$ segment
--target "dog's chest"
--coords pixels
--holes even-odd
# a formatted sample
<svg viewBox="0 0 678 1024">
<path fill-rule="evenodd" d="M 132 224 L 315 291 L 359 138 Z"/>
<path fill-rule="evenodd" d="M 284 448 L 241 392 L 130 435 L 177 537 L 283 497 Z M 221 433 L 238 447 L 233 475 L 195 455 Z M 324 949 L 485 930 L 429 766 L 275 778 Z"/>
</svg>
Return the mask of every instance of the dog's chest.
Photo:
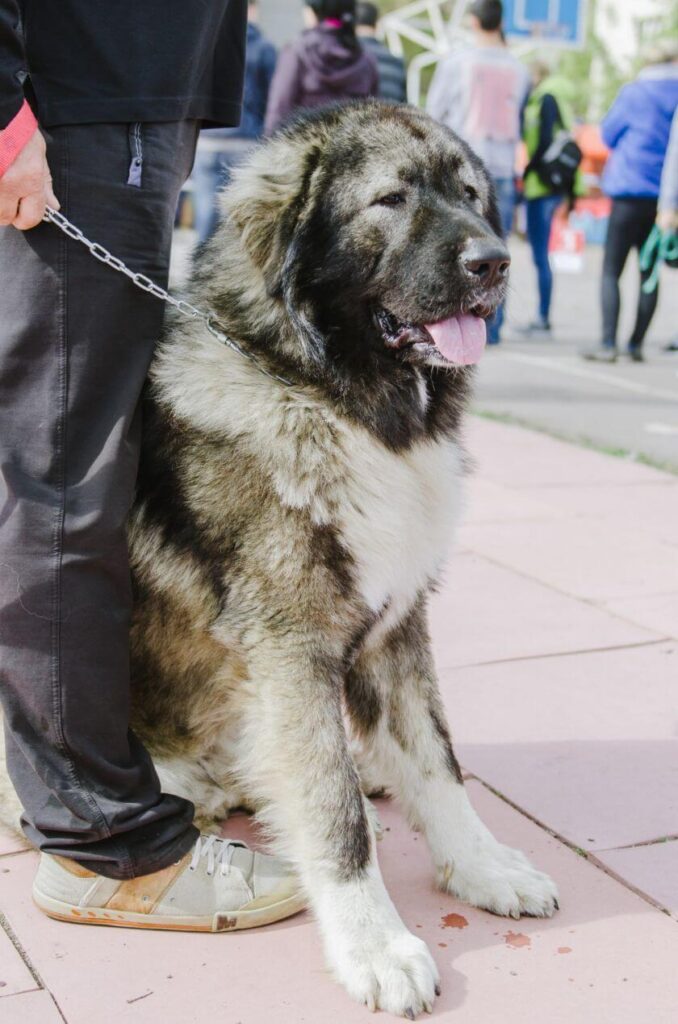
<svg viewBox="0 0 678 1024">
<path fill-rule="evenodd" d="M 460 455 L 458 447 L 449 441 L 421 443 L 404 453 L 391 452 L 374 442 L 363 440 L 352 446 L 343 483 L 337 524 L 341 541 L 353 557 L 358 586 L 364 600 L 373 611 L 378 612 L 387 607 L 389 619 L 406 611 L 419 593 L 438 574 L 445 556 L 459 511 Z"/>
</svg>

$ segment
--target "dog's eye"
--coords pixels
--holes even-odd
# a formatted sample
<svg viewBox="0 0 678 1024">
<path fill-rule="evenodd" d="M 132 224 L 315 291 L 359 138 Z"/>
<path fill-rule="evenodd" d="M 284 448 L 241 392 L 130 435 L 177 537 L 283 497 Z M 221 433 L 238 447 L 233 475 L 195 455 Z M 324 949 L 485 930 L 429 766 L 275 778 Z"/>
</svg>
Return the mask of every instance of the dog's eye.
<svg viewBox="0 0 678 1024">
<path fill-rule="evenodd" d="M 469 201 L 474 202 L 479 198 L 477 191 L 473 187 L 469 186 L 465 186 L 465 196 Z"/>
<path fill-rule="evenodd" d="M 405 203 L 406 199 L 405 194 L 401 192 L 393 192 L 378 198 L 373 205 L 377 205 L 391 207 L 397 206 Z"/>
</svg>

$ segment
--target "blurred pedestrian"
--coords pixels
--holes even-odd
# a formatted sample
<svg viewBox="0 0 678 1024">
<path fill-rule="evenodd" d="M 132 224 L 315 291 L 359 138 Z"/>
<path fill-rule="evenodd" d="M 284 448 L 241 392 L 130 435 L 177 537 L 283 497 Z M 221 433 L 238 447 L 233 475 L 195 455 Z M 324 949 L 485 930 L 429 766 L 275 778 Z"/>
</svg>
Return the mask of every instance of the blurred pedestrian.
<svg viewBox="0 0 678 1024">
<path fill-rule="evenodd" d="M 657 224 L 663 233 L 678 233 L 678 107 L 673 117 L 669 143 L 662 171 L 658 209 Z M 666 351 L 678 352 L 678 334 L 666 347 Z"/>
<path fill-rule="evenodd" d="M 204 241 L 213 233 L 218 219 L 217 194 L 229 181 L 233 168 L 240 163 L 263 133 L 270 86 L 276 63 L 276 48 L 264 37 L 258 25 L 258 0 L 250 0 L 248 7 L 247 41 L 243 108 L 240 126 L 234 129 L 211 129 L 201 132 L 192 178 L 193 190 L 194 222 L 200 242 Z"/>
<path fill-rule="evenodd" d="M 357 2 L 356 31 L 363 48 L 374 56 L 377 62 L 379 73 L 379 97 L 387 101 L 403 103 L 407 101 L 407 77 L 404 61 L 390 52 L 387 46 L 377 37 L 379 17 L 379 9 L 375 3 L 367 2 Z"/>
<path fill-rule="evenodd" d="M 570 104 L 571 86 L 564 78 L 552 73 L 545 63 L 536 60 L 531 67 L 533 87 L 525 110 L 524 135 L 528 158 L 523 178 L 526 209 L 527 235 L 537 273 L 538 293 L 538 312 L 536 318 L 521 329 L 521 333 L 533 337 L 549 337 L 551 332 L 550 313 L 553 285 L 553 278 L 548 252 L 553 217 L 567 194 L 542 179 L 539 172 L 542 161 L 560 131 L 570 132 L 574 121 Z M 581 187 L 577 178 L 572 188 L 578 192 Z"/>
<path fill-rule="evenodd" d="M 460 135 L 484 161 L 494 181 L 504 237 L 510 234 L 514 217 L 516 149 L 521 137 L 521 116 L 529 92 L 530 80 L 528 69 L 511 54 L 506 45 L 502 27 L 503 7 L 501 0 L 475 0 L 469 8 L 473 45 L 452 51 L 437 67 L 427 99 L 427 112 Z M 499 343 L 504 314 L 502 306 L 488 327 L 488 344 Z"/>
<path fill-rule="evenodd" d="M 649 55 L 648 63 L 635 80 L 622 88 L 601 126 L 602 139 L 612 151 L 603 174 L 603 191 L 613 199 L 605 246 L 601 287 L 602 329 L 601 344 L 582 353 L 586 359 L 613 363 L 618 357 L 617 334 L 620 305 L 619 280 L 631 248 L 641 250 L 655 223 L 662 171 L 673 119 L 678 103 L 678 43 L 657 46 Z M 641 287 L 651 273 L 649 269 L 641 272 L 635 322 L 628 344 L 628 354 L 634 362 L 644 361 L 642 345 L 656 308 L 658 289 L 647 292 Z"/>
<path fill-rule="evenodd" d="M 296 110 L 314 108 L 337 101 L 377 96 L 379 87 L 379 74 L 375 58 L 363 49 L 356 35 L 356 19 L 355 0 L 314 0 L 305 7 L 305 15 L 308 27 L 296 41 L 282 51 L 271 87 L 265 125 L 266 134 L 270 134 Z"/>
</svg>

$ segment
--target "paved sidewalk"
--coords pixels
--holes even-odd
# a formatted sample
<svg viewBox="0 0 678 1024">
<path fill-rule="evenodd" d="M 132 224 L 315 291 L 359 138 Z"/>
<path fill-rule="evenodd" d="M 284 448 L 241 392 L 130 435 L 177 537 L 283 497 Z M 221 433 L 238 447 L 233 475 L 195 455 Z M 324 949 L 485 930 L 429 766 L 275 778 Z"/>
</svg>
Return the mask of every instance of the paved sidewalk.
<svg viewBox="0 0 678 1024">
<path fill-rule="evenodd" d="M 432 889 L 430 864 L 422 838 L 408 831 L 396 807 L 384 801 L 379 809 L 386 832 L 379 852 L 388 886 L 407 924 L 428 942 L 443 976 L 443 992 L 432 1017 L 451 1024 L 623 1024 L 628 1021 L 675 1024 L 678 1007 L 678 478 L 513 427 L 471 419 L 467 442 L 478 466 L 469 488 L 469 507 L 443 591 L 433 606 L 433 632 L 444 694 L 473 801 L 500 839 L 523 849 L 559 882 L 562 909 L 552 921 L 506 921 L 468 907 Z M 324 972 L 318 939 L 308 914 L 262 931 L 213 936 L 165 934 L 78 927 L 51 922 L 33 908 L 29 894 L 36 856 L 0 836 L 0 907 L 7 919 L 0 933 L 0 1021 L 4 1024 L 205 1024 L 357 1024 L 371 1019 Z M 229 834 L 248 834 L 249 823 L 241 817 L 228 826 Z"/>
<path fill-rule="evenodd" d="M 576 441 L 587 440 L 596 447 L 615 451 L 621 449 L 678 473 L 678 353 L 664 352 L 664 346 L 675 337 L 678 323 L 678 291 L 674 283 L 675 271 L 663 270 L 658 306 L 645 345 L 647 363 L 632 363 L 623 355 L 614 366 L 583 361 L 579 350 L 599 340 L 601 315 L 599 298 L 603 248 L 589 245 L 584 254 L 584 270 L 578 274 L 555 273 L 552 338 L 528 339 L 516 329 L 536 312 L 535 272 L 527 245 L 515 236 L 511 240 L 512 261 L 507 322 L 501 345 L 488 351 L 480 366 L 476 391 L 476 406 L 484 411 Z M 621 279 L 621 311 L 619 343 L 623 351 L 631 331 L 638 293 L 637 257 L 632 253 Z"/>
</svg>

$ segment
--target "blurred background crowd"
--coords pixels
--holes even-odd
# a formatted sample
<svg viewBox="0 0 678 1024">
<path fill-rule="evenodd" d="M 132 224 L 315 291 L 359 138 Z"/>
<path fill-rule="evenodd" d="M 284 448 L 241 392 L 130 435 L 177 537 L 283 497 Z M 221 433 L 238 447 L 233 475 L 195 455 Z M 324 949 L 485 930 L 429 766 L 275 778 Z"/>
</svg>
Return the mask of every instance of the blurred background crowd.
<svg viewBox="0 0 678 1024">
<path fill-rule="evenodd" d="M 643 344 L 658 302 L 659 264 L 678 265 L 678 6 L 671 0 L 622 0 L 605 6 L 604 0 L 470 0 L 421 0 L 411 3 L 340 0 L 262 0 L 250 3 L 244 113 L 239 129 L 204 131 L 181 220 L 192 223 L 201 242 L 213 233 L 218 215 L 217 193 L 252 147 L 299 111 L 342 100 L 379 97 L 389 102 L 415 102 L 463 137 L 484 160 L 494 180 L 503 234 L 518 229 L 528 240 L 534 266 L 534 315 L 516 328 L 524 338 L 550 338 L 554 266 L 576 272 L 584 245 L 604 245 L 600 285 L 600 334 L 580 352 L 588 360 L 615 362 L 621 353 L 638 363 L 644 360 Z M 629 336 L 619 345 L 620 278 L 632 249 L 637 250 L 639 279 L 635 317 Z M 502 342 L 503 309 L 488 326 L 488 343 Z M 665 347 L 678 352 L 678 334 Z"/>
</svg>

